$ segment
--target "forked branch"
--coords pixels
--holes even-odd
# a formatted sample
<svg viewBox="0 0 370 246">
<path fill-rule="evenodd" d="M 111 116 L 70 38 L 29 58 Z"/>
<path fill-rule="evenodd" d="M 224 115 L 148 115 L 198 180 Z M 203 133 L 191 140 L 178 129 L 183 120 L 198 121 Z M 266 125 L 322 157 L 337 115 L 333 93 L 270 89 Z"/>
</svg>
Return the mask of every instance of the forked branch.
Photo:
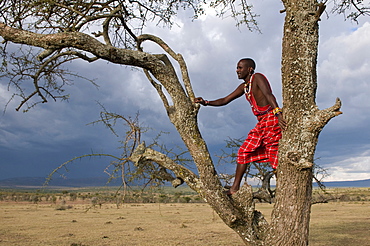
<svg viewBox="0 0 370 246">
<path fill-rule="evenodd" d="M 177 54 L 161 39 L 153 35 L 146 34 L 142 34 L 144 35 L 141 35 L 137 38 L 138 42 L 138 46 L 139 50 L 142 50 L 141 45 L 143 42 L 148 40 L 152 41 L 157 44 L 167 53 L 174 59 L 177 61 L 180 67 L 181 72 L 182 76 L 182 80 L 184 84 L 187 94 L 192 102 L 195 97 L 191 84 L 186 63 L 181 54 Z M 174 68 L 166 56 L 167 61 L 164 61 L 166 65 L 170 65 L 171 64 L 172 69 Z"/>
</svg>

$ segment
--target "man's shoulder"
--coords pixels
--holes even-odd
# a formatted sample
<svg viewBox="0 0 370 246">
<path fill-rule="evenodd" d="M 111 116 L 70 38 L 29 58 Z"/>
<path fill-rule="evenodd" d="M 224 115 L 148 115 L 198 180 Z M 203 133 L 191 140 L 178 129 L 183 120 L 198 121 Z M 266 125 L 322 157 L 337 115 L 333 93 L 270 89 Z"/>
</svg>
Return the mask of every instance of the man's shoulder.
<svg viewBox="0 0 370 246">
<path fill-rule="evenodd" d="M 254 79 L 256 79 L 260 81 L 268 82 L 268 80 L 266 76 L 264 74 L 260 73 L 255 73 L 254 75 Z"/>
<path fill-rule="evenodd" d="M 259 72 L 258 72 L 253 75 L 256 77 L 261 77 L 265 78 L 267 77 L 263 74 Z"/>
</svg>

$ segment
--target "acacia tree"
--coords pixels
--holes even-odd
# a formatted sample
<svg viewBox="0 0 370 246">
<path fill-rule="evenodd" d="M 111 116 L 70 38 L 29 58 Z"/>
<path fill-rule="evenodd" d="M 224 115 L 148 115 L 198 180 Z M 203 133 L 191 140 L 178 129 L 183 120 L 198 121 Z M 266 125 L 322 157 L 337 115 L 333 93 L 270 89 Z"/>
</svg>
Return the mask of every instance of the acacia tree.
<svg viewBox="0 0 370 246">
<path fill-rule="evenodd" d="M 150 82 L 158 92 L 170 120 L 176 128 L 189 151 L 197 168 L 197 174 L 163 154 L 141 144 L 129 159 L 137 163 L 153 162 L 170 171 L 177 177 L 183 180 L 207 202 L 227 225 L 240 235 L 246 245 L 307 245 L 311 200 L 313 159 L 319 133 L 330 119 L 340 114 L 340 99 L 331 107 L 320 111 L 315 103 L 316 83 L 316 71 L 318 40 L 318 22 L 326 4 L 313 0 L 283 0 L 285 16 L 282 62 L 282 78 L 284 105 L 284 114 L 289 124 L 289 128 L 283 135 L 280 145 L 276 199 L 271 223 L 266 222 L 262 214 L 254 208 L 252 187 L 246 184 L 231 197 L 225 195 L 208 150 L 198 128 L 197 117 L 199 106 L 193 103 L 194 94 L 187 72 L 186 64 L 181 54 L 177 54 L 161 39 L 152 35 L 141 34 L 142 27 L 148 20 L 172 25 L 172 17 L 181 8 L 191 8 L 194 12 L 194 17 L 202 13 L 206 2 L 194 0 L 176 1 L 164 1 L 108 0 L 104 1 L 82 0 L 32 0 L 28 1 L 12 0 L 2 0 L 0 4 L 0 35 L 3 39 L 2 52 L 3 57 L 2 74 L 17 91 L 14 95 L 22 98 L 17 109 L 27 109 L 40 102 L 46 102 L 50 99 L 66 98 L 63 87 L 69 82 L 68 75 L 74 75 L 60 66 L 65 63 L 77 59 L 93 62 L 97 60 L 104 60 L 112 63 L 143 68 Z M 221 16 L 228 10 L 237 18 L 238 24 L 246 24 L 250 30 L 255 28 L 255 17 L 246 1 L 223 0 L 208 3 L 210 6 L 219 8 Z M 142 43 L 147 41 L 154 42 L 164 49 L 165 54 L 152 54 L 144 52 L 141 47 Z M 346 12 L 353 1 L 340 1 L 336 6 L 338 12 Z M 11 42 L 20 45 L 20 54 L 8 53 L 7 46 Z M 359 0 L 353 13 L 367 14 L 368 9 Z M 181 68 L 181 78 L 177 76 L 169 55 Z M 26 94 L 25 87 L 33 87 L 33 92 Z M 170 100 L 164 92 L 164 88 L 168 93 Z M 357 14 L 350 15 L 358 19 Z"/>
</svg>

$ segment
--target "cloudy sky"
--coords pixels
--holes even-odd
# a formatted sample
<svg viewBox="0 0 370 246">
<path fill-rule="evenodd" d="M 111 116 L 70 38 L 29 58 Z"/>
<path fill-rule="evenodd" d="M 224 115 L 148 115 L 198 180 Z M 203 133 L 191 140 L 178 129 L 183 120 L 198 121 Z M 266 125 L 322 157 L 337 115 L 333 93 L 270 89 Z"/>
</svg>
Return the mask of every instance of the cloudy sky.
<svg viewBox="0 0 370 246">
<path fill-rule="evenodd" d="M 72 98 L 67 102 L 51 102 L 38 106 L 27 113 L 18 112 L 14 110 L 21 100 L 15 99 L 9 104 L 5 113 L 0 115 L 0 179 L 16 177 L 45 177 L 55 168 L 69 159 L 89 153 L 105 153 L 118 154 L 119 139 L 113 135 L 103 125 L 86 125 L 99 118 L 100 107 L 98 101 L 109 111 L 132 117 L 139 111 L 141 125 L 152 127 L 145 137 L 149 140 L 160 131 L 171 132 L 163 135 L 162 140 L 169 146 L 180 144 L 180 139 L 167 117 L 159 97 L 141 72 L 134 69 L 106 63 L 102 61 L 90 64 L 81 61 L 72 64 L 71 69 L 96 80 L 100 87 L 96 88 L 86 81 L 75 79 L 73 86 L 67 88 Z M 358 24 L 343 20 L 343 16 L 330 15 L 329 20 L 324 13 L 320 26 L 320 36 L 318 66 L 318 82 L 317 103 L 320 109 L 332 106 L 337 96 L 343 101 L 342 115 L 331 120 L 321 133 L 316 154 L 316 163 L 327 169 L 330 175 L 326 180 L 358 180 L 370 178 L 370 132 L 368 127 L 370 119 L 370 19 L 362 18 Z M 178 25 L 169 30 L 148 25 L 145 32 L 162 37 L 175 51 L 183 55 L 187 63 L 191 79 L 196 95 L 211 100 L 227 95 L 240 83 L 235 72 L 237 60 L 244 57 L 253 57 L 257 64 L 257 72 L 263 72 L 268 78 L 278 100 L 281 104 L 281 76 L 280 72 L 282 32 L 285 15 L 278 12 L 283 8 L 280 1 L 252 1 L 259 16 L 258 21 L 262 33 L 252 33 L 243 28 L 237 29 L 232 19 L 220 19 L 210 13 L 193 22 L 185 13 L 178 16 Z M 205 107 L 200 110 L 199 122 L 202 133 L 214 155 L 225 145 L 224 139 L 245 137 L 256 122 L 245 99 L 241 98 L 226 106 L 219 108 Z M 68 177 L 87 177 L 104 176 L 103 172 L 110 160 L 103 158 L 87 159 L 71 163 Z M 9 99 L 12 91 L 8 91 L 6 79 L 0 82 L 0 107 L 3 108 Z M 157 48 L 149 44 L 144 46 L 145 51 L 158 52 Z M 226 170 L 232 173 L 235 167 L 218 167 L 221 172 Z"/>
</svg>

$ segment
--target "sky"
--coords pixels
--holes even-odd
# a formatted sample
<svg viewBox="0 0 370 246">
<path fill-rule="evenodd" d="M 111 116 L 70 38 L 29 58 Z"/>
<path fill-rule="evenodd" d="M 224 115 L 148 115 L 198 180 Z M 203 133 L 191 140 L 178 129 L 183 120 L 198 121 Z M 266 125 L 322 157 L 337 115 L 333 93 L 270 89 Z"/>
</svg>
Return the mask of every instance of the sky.
<svg viewBox="0 0 370 246">
<path fill-rule="evenodd" d="M 144 137 L 148 142 L 155 137 L 158 132 L 170 132 L 161 136 L 161 140 L 168 146 L 181 146 L 181 139 L 168 119 L 159 96 L 140 70 L 100 61 L 90 64 L 80 60 L 69 65 L 71 70 L 76 71 L 81 75 L 94 79 L 99 88 L 82 79 L 74 79 L 74 84 L 66 89 L 71 97 L 69 101 L 43 103 L 25 113 L 14 111 L 21 99 L 17 98 L 8 104 L 5 112 L 0 115 L 0 179 L 19 177 L 45 177 L 61 164 L 75 157 L 92 153 L 105 153 L 119 155 L 119 139 L 101 124 L 90 125 L 93 121 L 98 120 L 102 105 L 111 112 L 133 117 L 138 113 L 141 125 L 151 127 Z M 370 133 L 369 129 L 370 113 L 370 18 L 360 18 L 359 24 L 344 20 L 344 16 L 324 13 L 320 22 L 320 34 L 318 64 L 318 87 L 316 101 L 319 108 L 323 109 L 333 105 L 338 96 L 342 101 L 342 115 L 334 118 L 325 127 L 320 135 L 314 161 L 331 175 L 324 180 L 329 181 L 360 180 L 370 178 Z M 234 20 L 230 18 L 220 19 L 211 12 L 194 21 L 185 13 L 180 13 L 176 20 L 178 24 L 170 30 L 150 25 L 146 27 L 144 32 L 159 36 L 176 52 L 182 54 L 187 64 L 192 84 L 196 95 L 211 100 L 226 96 L 235 89 L 240 82 L 236 75 L 236 64 L 239 59 L 245 57 L 252 57 L 257 63 L 256 71 L 265 74 L 269 80 L 276 97 L 281 106 L 281 49 L 283 25 L 285 15 L 278 12 L 284 8 L 279 1 L 251 1 L 259 16 L 257 20 L 262 33 L 248 31 L 245 27 L 236 28 Z M 244 98 L 240 98 L 223 107 L 202 107 L 199 114 L 199 127 L 217 164 L 216 154 L 225 146 L 225 139 L 245 137 L 257 122 Z M 111 160 L 106 158 L 84 158 L 68 165 L 69 170 L 61 172 L 71 178 L 104 176 L 104 170 Z M 7 87 L 7 81 L 3 79 L 0 82 L 0 108 L 4 108 L 11 96 L 13 91 Z M 215 167 L 220 172 L 234 173 L 234 165 Z M 161 52 L 154 44 L 144 44 L 144 50 L 153 53 Z"/>
</svg>

